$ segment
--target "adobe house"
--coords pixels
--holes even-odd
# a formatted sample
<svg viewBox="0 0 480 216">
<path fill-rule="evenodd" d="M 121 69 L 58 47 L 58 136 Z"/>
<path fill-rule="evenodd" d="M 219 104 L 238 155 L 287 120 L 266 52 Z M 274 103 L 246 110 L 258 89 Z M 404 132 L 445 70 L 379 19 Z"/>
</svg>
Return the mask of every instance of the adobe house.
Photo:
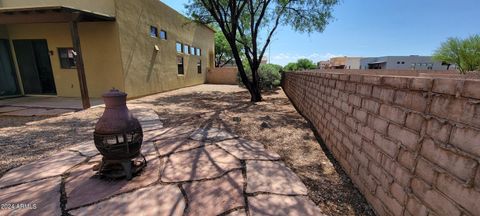
<svg viewBox="0 0 480 216">
<path fill-rule="evenodd" d="M 82 97 L 84 109 L 89 107 L 89 97 L 99 97 L 105 92 L 113 87 L 128 93 L 131 98 L 203 83 L 206 79 L 206 71 L 214 66 L 214 31 L 208 27 L 191 21 L 158 0 L 41 0 L 0 0 L 0 98 L 27 95 L 46 95 L 64 97 Z"/>
</svg>

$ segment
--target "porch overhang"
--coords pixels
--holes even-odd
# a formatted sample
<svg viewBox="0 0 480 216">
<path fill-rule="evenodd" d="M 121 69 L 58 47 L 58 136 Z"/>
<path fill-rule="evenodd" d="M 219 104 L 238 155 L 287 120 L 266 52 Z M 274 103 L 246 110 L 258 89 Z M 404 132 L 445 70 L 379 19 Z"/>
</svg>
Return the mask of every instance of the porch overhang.
<svg viewBox="0 0 480 216">
<path fill-rule="evenodd" d="M 78 22 L 88 22 L 111 21 L 115 21 L 115 17 L 99 13 L 69 7 L 61 6 L 44 6 L 42 7 L 24 7 L 18 8 L 14 7 L 10 8 L 0 8 L 0 24 L 18 24 L 41 23 L 67 23 L 75 21 Z"/>
</svg>

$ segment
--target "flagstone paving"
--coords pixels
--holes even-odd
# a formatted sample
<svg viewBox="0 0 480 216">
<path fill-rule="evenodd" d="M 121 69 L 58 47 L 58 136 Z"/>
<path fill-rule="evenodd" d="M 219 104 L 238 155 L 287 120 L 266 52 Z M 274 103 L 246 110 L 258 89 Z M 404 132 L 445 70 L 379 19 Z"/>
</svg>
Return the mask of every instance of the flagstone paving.
<svg viewBox="0 0 480 216">
<path fill-rule="evenodd" d="M 195 128 L 191 125 L 181 125 L 177 127 L 163 127 L 158 115 L 147 106 L 136 105 L 134 114 L 138 116 L 144 130 L 144 140 L 142 152 L 148 162 L 146 168 L 130 181 L 122 180 L 107 180 L 99 177 L 93 169 L 101 160 L 101 156 L 96 150 L 93 142 L 83 142 L 69 148 L 62 152 L 47 159 L 13 169 L 0 178 L 0 203 L 36 204 L 36 209 L 24 208 L 0 210 L 0 215 L 10 214 L 21 215 L 198 215 L 206 216 L 213 215 L 322 215 L 322 211 L 306 196 L 307 190 L 298 177 L 282 163 L 279 155 L 264 149 L 262 144 L 239 138 L 234 134 L 222 128 L 208 124 Z"/>
</svg>

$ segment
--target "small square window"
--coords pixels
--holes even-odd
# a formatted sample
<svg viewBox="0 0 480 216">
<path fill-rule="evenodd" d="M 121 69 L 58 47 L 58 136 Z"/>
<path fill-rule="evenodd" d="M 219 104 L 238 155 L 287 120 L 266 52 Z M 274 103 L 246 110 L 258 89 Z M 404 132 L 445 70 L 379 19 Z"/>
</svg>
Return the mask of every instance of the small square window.
<svg viewBox="0 0 480 216">
<path fill-rule="evenodd" d="M 400 64 L 400 61 L 397 61 L 397 64 Z"/>
<path fill-rule="evenodd" d="M 177 63 L 178 75 L 184 75 L 184 61 L 183 57 L 179 56 L 177 58 Z"/>
<path fill-rule="evenodd" d="M 202 67 L 201 60 L 198 60 L 197 65 L 197 73 L 201 74 L 202 72 Z"/>
<path fill-rule="evenodd" d="M 165 30 L 161 30 L 160 33 L 160 39 L 165 40 L 167 40 L 167 32 Z"/>
<path fill-rule="evenodd" d="M 405 64 L 404 60 L 403 62 L 402 60 L 401 64 Z"/>
<path fill-rule="evenodd" d="M 177 53 L 183 53 L 183 44 L 179 42 L 178 43 L 177 41 L 176 46 Z"/>
<path fill-rule="evenodd" d="M 157 27 L 153 26 L 150 26 L 150 36 L 153 37 L 158 37 L 158 31 Z"/>
<path fill-rule="evenodd" d="M 74 48 L 58 48 L 58 52 L 60 60 L 60 65 L 62 69 L 75 69 L 76 67 L 76 52 L 72 49 Z"/>
</svg>

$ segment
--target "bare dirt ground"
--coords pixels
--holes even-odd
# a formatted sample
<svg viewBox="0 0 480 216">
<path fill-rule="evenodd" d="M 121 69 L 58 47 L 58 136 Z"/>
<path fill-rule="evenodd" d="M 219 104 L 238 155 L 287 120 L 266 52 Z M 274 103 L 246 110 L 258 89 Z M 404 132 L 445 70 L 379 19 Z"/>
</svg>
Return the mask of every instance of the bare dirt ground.
<svg viewBox="0 0 480 216">
<path fill-rule="evenodd" d="M 249 103 L 249 93 L 236 86 L 214 85 L 200 85 L 129 101 L 129 105 L 135 106 L 145 104 L 152 105 L 162 120 L 165 126 L 186 125 L 218 124 L 243 138 L 263 143 L 268 150 L 278 153 L 289 168 L 293 170 L 301 179 L 309 190 L 308 196 L 320 207 L 326 215 L 374 215 L 371 208 L 338 164 L 317 140 L 305 119 L 297 113 L 281 89 L 264 93 L 264 101 L 255 104 Z M 20 165 L 49 155 L 67 146 L 91 139 L 94 125 L 104 108 L 95 108 L 75 113 L 71 115 L 48 118 L 22 117 L 24 118 L 0 117 L 0 175 L 12 168 Z"/>
</svg>

